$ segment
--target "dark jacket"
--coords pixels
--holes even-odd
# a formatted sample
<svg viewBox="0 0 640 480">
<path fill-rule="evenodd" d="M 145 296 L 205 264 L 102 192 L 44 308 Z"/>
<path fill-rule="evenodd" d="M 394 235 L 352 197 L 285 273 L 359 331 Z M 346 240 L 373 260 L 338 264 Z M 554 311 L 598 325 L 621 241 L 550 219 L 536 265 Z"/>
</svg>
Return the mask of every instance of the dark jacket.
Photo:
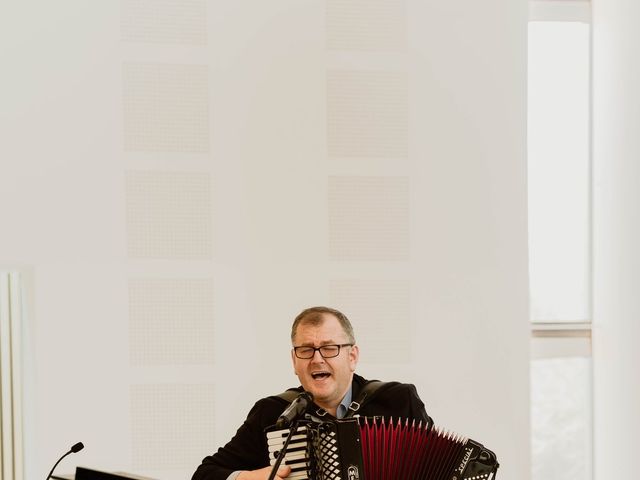
<svg viewBox="0 0 640 480">
<path fill-rule="evenodd" d="M 264 429 L 274 424 L 290 402 L 279 396 L 271 396 L 259 400 L 250 411 L 245 421 L 231 440 L 215 454 L 206 457 L 193 475 L 192 480 L 224 480 L 233 472 L 239 470 L 255 470 L 269 465 L 267 444 Z M 414 385 L 395 382 L 385 382 L 377 391 L 366 397 L 357 413 L 362 416 L 380 416 L 413 419 L 425 423 L 434 424 L 427 414 L 423 403 L 419 397 Z M 352 400 L 358 400 L 362 389 L 369 381 L 358 375 L 353 376 Z M 302 393 L 302 386 L 291 390 Z M 314 411 L 319 407 L 315 406 L 309 410 Z M 334 418 L 327 414 L 326 419 Z"/>
</svg>

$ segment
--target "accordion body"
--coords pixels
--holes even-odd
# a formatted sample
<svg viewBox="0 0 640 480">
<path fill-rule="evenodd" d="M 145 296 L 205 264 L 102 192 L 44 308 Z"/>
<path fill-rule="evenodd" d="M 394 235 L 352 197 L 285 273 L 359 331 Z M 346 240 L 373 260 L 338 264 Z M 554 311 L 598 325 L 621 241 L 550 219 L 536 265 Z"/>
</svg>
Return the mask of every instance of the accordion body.
<svg viewBox="0 0 640 480">
<path fill-rule="evenodd" d="M 322 422 L 303 422 L 294 434 L 286 452 L 281 451 L 290 430 L 273 430 L 266 432 L 271 464 L 275 463 L 279 455 L 284 454 L 283 464 L 291 466 L 292 472 L 288 478 L 298 480 L 493 480 L 499 465 L 495 454 L 477 442 L 437 428 L 399 420 L 387 420 L 381 417 L 356 417 L 351 419 Z"/>
</svg>

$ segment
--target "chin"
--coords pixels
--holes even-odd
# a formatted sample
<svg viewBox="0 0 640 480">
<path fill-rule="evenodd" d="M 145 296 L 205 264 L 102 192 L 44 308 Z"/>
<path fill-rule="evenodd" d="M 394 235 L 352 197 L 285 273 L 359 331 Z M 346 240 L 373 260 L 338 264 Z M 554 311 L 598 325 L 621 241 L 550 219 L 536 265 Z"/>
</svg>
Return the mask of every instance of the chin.
<svg viewBox="0 0 640 480">
<path fill-rule="evenodd" d="M 310 391 L 314 397 L 314 402 L 315 400 L 317 404 L 318 402 L 319 401 L 325 401 L 331 398 L 335 395 L 333 390 L 328 390 L 324 389 L 320 390 L 316 389 L 314 389 Z"/>
</svg>

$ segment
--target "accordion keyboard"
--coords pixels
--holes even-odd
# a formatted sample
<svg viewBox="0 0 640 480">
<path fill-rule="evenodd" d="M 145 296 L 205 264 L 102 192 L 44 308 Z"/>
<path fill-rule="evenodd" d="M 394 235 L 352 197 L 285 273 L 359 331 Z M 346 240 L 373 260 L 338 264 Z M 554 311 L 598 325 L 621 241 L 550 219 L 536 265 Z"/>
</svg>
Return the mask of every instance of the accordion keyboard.
<svg viewBox="0 0 640 480">
<path fill-rule="evenodd" d="M 289 465 L 292 470 L 287 479 L 296 480 L 306 480 L 310 479 L 309 472 L 310 468 L 308 447 L 307 432 L 306 426 L 300 426 L 297 430 L 288 446 L 282 462 L 280 466 Z M 274 465 L 280 453 L 289 434 L 289 429 L 277 430 L 267 432 L 267 440 L 270 464 Z"/>
</svg>

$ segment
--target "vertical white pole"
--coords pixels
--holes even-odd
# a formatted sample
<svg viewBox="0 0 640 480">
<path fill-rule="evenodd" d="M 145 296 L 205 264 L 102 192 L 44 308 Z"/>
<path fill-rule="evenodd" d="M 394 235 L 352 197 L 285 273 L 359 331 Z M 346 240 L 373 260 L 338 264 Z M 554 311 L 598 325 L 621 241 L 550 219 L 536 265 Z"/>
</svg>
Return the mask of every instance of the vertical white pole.
<svg viewBox="0 0 640 480">
<path fill-rule="evenodd" d="M 13 458 L 14 480 L 23 480 L 24 476 L 23 465 L 23 425 L 22 420 L 23 416 L 22 403 L 22 328 L 23 324 L 22 305 L 22 286 L 20 274 L 16 272 L 10 273 L 9 284 L 9 288 L 11 335 L 12 367 L 12 386 L 11 391 L 12 395 L 13 415 Z"/>
<path fill-rule="evenodd" d="M 599 480 L 618 478 L 631 478 L 636 476 L 634 461 L 637 454 L 640 425 L 640 376 L 637 369 L 640 363 L 640 248 L 640 105 L 640 34 L 637 27 L 640 16 L 640 4 L 635 0 L 593 0 L 593 34 L 594 60 L 593 64 L 594 116 L 594 314 L 593 337 L 594 379 L 594 479 Z"/>
<path fill-rule="evenodd" d="M 9 274 L 5 272 L 0 272 L 0 434 L 1 432 L 0 440 L 1 444 L 0 455 L 2 478 L 8 480 L 13 480 L 13 441 L 12 420 L 13 416 L 12 407 L 12 397 L 11 390 L 12 386 L 11 373 L 11 328 L 9 304 Z"/>
<path fill-rule="evenodd" d="M 21 355 L 21 316 L 20 277 L 18 273 L 0 272 L 0 386 L 1 390 L 0 399 L 0 470 L 3 480 L 23 480 L 22 447 L 22 413 L 21 404 L 22 400 Z"/>
</svg>

